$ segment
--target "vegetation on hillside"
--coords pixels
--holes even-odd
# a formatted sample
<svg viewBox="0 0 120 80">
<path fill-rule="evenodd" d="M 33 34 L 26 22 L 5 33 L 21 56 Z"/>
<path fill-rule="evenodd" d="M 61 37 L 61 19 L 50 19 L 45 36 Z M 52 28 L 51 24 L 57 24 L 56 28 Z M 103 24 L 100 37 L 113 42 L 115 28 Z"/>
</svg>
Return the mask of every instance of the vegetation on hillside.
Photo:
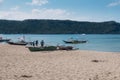
<svg viewBox="0 0 120 80">
<path fill-rule="evenodd" d="M 81 22 L 77 21 L 63 20 L 38 20 L 32 19 L 34 20 L 30 19 L 32 20 L 17 21 L 13 20 L 0 20 L 0 34 L 80 34 L 84 33 L 89 34 L 120 34 L 120 23 L 114 22 L 116 21 L 100 22 Z"/>
</svg>

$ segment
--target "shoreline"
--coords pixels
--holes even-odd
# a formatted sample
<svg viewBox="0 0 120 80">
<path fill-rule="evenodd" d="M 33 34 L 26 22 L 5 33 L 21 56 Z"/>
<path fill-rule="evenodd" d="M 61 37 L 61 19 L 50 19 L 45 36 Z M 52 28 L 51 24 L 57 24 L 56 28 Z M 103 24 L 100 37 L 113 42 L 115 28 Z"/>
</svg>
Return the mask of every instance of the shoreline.
<svg viewBox="0 0 120 80">
<path fill-rule="evenodd" d="M 63 51 L 47 51 L 31 52 L 26 48 L 24 46 L 20 46 L 4 44 L 0 44 L 0 80 L 41 80 L 119 80 L 120 78 L 120 62 L 119 64 L 120 59 L 120 55 L 119 53 L 111 52 L 105 52 L 91 51 L 81 50 Z"/>
<path fill-rule="evenodd" d="M 76 50 L 69 50 L 72 51 L 86 51 L 90 52 L 88 51 L 92 52 L 96 52 L 100 53 L 98 52 L 103 53 L 118 53 L 119 55 L 120 52 L 118 51 L 105 51 L 95 50 L 91 50 L 85 49 L 87 50 L 83 49 L 78 49 Z M 6 43 L 4 44 L 5 43 L 0 43 L 0 46 L 15 46 L 19 47 L 28 48 L 26 46 L 16 45 L 11 45 Z M 53 52 L 51 51 L 38 51 L 34 53 L 41 52 Z M 58 51 L 66 51 L 64 50 L 55 50 Z M 33 53 L 32 51 L 31 53 Z"/>
</svg>

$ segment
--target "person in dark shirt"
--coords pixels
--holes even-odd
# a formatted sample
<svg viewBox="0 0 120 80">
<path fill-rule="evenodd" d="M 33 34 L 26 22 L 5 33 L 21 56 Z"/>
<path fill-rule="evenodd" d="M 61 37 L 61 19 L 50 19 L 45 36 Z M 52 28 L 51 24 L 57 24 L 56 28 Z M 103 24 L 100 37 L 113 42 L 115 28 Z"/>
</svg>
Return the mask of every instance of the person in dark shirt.
<svg viewBox="0 0 120 80">
<path fill-rule="evenodd" d="M 36 46 L 38 46 L 38 40 L 35 41 Z"/>
<path fill-rule="evenodd" d="M 41 43 L 41 47 L 44 47 L 44 40 L 42 40 Z"/>
<path fill-rule="evenodd" d="M 32 43 L 33 47 L 35 46 L 34 40 Z"/>
</svg>

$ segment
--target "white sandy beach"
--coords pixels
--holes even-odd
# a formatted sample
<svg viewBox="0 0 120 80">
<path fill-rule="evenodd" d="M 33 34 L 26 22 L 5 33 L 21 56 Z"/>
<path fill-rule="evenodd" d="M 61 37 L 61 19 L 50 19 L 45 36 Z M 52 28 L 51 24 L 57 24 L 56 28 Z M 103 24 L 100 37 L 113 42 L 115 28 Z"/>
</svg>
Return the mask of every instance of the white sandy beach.
<svg viewBox="0 0 120 80">
<path fill-rule="evenodd" d="M 120 53 L 106 52 L 87 51 L 78 50 L 68 51 L 54 51 L 46 52 L 48 51 L 40 52 L 31 52 L 26 48 L 23 46 L 17 46 L 4 44 L 0 44 L 0 80 L 120 80 Z"/>
</svg>

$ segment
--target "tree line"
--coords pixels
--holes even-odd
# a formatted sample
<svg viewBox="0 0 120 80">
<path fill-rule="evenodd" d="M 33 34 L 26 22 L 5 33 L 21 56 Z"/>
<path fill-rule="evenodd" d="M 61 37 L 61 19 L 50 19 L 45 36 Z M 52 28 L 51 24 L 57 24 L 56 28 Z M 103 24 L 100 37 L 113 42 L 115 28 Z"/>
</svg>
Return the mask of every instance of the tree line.
<svg viewBox="0 0 120 80">
<path fill-rule="evenodd" d="M 21 21 L 13 20 L 0 20 L 0 34 L 83 34 L 81 33 L 90 34 L 120 34 L 120 23 L 114 21 L 100 22 L 92 22 L 78 21 L 62 20 L 41 20 L 30 19 Z"/>
</svg>

